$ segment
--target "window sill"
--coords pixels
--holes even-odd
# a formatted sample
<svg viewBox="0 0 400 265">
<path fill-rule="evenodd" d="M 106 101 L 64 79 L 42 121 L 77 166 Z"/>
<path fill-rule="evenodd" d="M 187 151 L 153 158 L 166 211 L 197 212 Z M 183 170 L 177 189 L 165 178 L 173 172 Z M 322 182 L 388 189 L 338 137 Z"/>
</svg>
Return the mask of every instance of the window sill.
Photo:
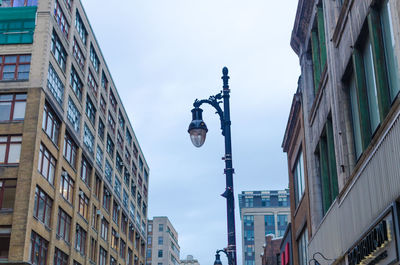
<svg viewBox="0 0 400 265">
<path fill-rule="evenodd" d="M 19 163 L 14 163 L 12 164 L 0 164 L 0 167 L 9 167 L 14 168 L 19 167 Z"/>
<path fill-rule="evenodd" d="M 0 80 L 0 83 L 4 83 L 17 82 L 27 82 L 30 80 L 28 79 L 18 79 L 20 80 L 16 79 L 18 80 Z"/>
<path fill-rule="evenodd" d="M 20 124 L 24 122 L 24 119 L 20 120 L 2 120 L 1 119 L 0 124 L 11 124 L 9 123 L 14 124 Z"/>
<path fill-rule="evenodd" d="M 13 213 L 13 209 L 0 209 L 0 214 L 4 214 Z"/>
</svg>

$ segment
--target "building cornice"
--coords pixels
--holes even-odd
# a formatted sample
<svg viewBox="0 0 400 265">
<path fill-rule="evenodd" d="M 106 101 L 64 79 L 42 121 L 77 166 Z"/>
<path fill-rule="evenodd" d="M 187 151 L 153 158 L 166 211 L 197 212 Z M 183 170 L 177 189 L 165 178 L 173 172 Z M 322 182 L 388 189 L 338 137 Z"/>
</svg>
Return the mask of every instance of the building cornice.
<svg viewBox="0 0 400 265">
<path fill-rule="evenodd" d="M 297 55 L 300 55 L 300 49 L 302 43 L 304 45 L 307 34 L 308 27 L 311 19 L 313 6 L 314 2 L 313 0 L 299 0 L 298 3 L 296 15 L 294 25 L 292 31 L 291 39 L 290 44 L 292 48 Z"/>
</svg>

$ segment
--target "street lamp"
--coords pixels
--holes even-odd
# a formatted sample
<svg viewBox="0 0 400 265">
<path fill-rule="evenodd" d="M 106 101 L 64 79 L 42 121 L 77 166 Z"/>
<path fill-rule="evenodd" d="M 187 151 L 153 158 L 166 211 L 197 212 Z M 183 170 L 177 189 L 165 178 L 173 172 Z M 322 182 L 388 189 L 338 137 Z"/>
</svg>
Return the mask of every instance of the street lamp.
<svg viewBox="0 0 400 265">
<path fill-rule="evenodd" d="M 207 103 L 215 108 L 220 118 L 222 135 L 224 136 L 225 142 L 225 155 L 222 159 L 225 160 L 225 168 L 224 173 L 226 176 L 226 188 L 223 194 L 220 195 L 227 199 L 227 225 L 228 247 L 217 251 L 216 256 L 215 265 L 221 265 L 219 252 L 224 252 L 228 258 L 229 265 L 237 265 L 236 256 L 235 222 L 234 209 L 233 175 L 234 171 L 232 164 L 231 132 L 230 109 L 229 103 L 230 93 L 228 82 L 229 78 L 228 73 L 228 68 L 224 67 L 222 71 L 223 75 L 221 79 L 223 80 L 223 90 L 214 96 L 210 96 L 208 99 L 198 100 L 197 98 L 193 104 L 194 108 L 192 110 L 192 120 L 188 129 L 193 146 L 200 147 L 204 144 L 208 130 L 207 127 L 202 118 L 202 114 L 203 110 L 199 107 L 204 103 Z M 223 111 L 219 104 L 223 103 Z"/>
</svg>

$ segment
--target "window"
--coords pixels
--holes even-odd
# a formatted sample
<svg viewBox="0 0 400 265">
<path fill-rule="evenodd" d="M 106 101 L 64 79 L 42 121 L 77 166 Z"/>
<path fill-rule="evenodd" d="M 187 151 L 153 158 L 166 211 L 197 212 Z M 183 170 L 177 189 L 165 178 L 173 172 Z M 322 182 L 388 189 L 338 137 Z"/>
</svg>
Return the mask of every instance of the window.
<svg viewBox="0 0 400 265">
<path fill-rule="evenodd" d="M 121 172 L 122 174 L 122 172 L 124 165 L 121 157 L 117 151 L 116 158 L 116 168 L 120 174 Z"/>
<path fill-rule="evenodd" d="M 88 215 L 89 199 L 84 193 L 81 189 L 79 192 L 79 206 L 78 211 L 81 216 L 86 220 L 88 219 Z"/>
<path fill-rule="evenodd" d="M 97 259 L 97 241 L 92 237 L 91 236 L 90 245 L 90 250 L 89 257 L 92 262 L 96 263 Z"/>
<path fill-rule="evenodd" d="M 119 236 L 117 232 L 113 229 L 112 230 L 111 243 L 111 247 L 116 250 L 117 250 L 118 246 Z"/>
<path fill-rule="evenodd" d="M 115 258 L 110 255 L 110 265 L 117 265 L 117 262 Z"/>
<path fill-rule="evenodd" d="M 52 52 L 57 62 L 62 70 L 65 71 L 66 65 L 67 53 L 61 42 L 61 41 L 55 31 L 53 30 L 52 36 L 51 49 Z"/>
<path fill-rule="evenodd" d="M 116 203 L 115 199 L 113 203 L 113 208 L 112 217 L 113 221 L 117 224 L 118 227 L 119 224 L 119 220 L 120 206 Z"/>
<path fill-rule="evenodd" d="M 148 236 L 147 241 L 148 245 L 151 245 L 152 243 L 152 236 Z"/>
<path fill-rule="evenodd" d="M 254 204 L 253 199 L 253 197 L 245 197 L 245 207 L 254 207 L 253 204 Z"/>
<path fill-rule="evenodd" d="M 117 177 L 115 177 L 115 181 L 114 190 L 115 194 L 120 198 L 121 198 L 121 183 Z"/>
<path fill-rule="evenodd" d="M 129 199 L 129 195 L 125 190 L 124 188 L 123 193 L 123 205 L 127 210 L 129 206 L 128 207 Z"/>
<path fill-rule="evenodd" d="M 134 199 L 136 196 L 136 186 L 133 180 L 132 179 L 131 186 L 131 193 Z"/>
<path fill-rule="evenodd" d="M 305 186 L 304 173 L 304 169 L 303 154 L 301 150 L 298 155 L 295 163 L 293 172 L 294 184 L 295 206 L 297 207 L 304 193 Z"/>
<path fill-rule="evenodd" d="M 9 210 L 13 210 L 14 206 L 16 191 L 17 180 L 15 179 L 0 179 L 0 211 Z"/>
<path fill-rule="evenodd" d="M 103 217 L 101 221 L 101 231 L 100 235 L 106 242 L 108 238 L 108 234 L 109 224 L 105 218 Z"/>
<path fill-rule="evenodd" d="M 312 54 L 313 70 L 314 84 L 314 88 L 315 96 L 318 92 L 322 73 L 324 69 L 326 62 L 326 50 L 325 31 L 324 24 L 323 7 L 322 2 L 317 5 L 317 12 L 314 23 L 311 33 L 311 46 Z"/>
<path fill-rule="evenodd" d="M 121 221 L 121 229 L 122 233 L 126 234 L 128 222 L 128 220 L 127 216 L 123 213 L 122 212 Z"/>
<path fill-rule="evenodd" d="M 86 123 L 84 125 L 84 129 L 83 142 L 87 148 L 90 153 L 93 154 L 94 154 L 94 136 L 90 130 Z"/>
<path fill-rule="evenodd" d="M 158 258 L 162 258 L 163 256 L 163 250 L 158 250 Z"/>
<path fill-rule="evenodd" d="M 163 236 L 159 236 L 158 239 L 158 245 L 163 245 Z"/>
<path fill-rule="evenodd" d="M 254 225 L 254 216 L 252 215 L 244 215 L 243 220 L 244 218 L 244 226 L 247 227 L 253 227 Z"/>
<path fill-rule="evenodd" d="M 89 187 L 90 187 L 90 182 L 92 170 L 92 167 L 84 156 L 82 156 L 81 169 L 81 178 L 84 183 Z"/>
<path fill-rule="evenodd" d="M 127 257 L 128 265 L 133 265 L 133 252 L 128 246 L 128 255 Z"/>
<path fill-rule="evenodd" d="M 271 234 L 275 235 L 275 219 L 274 215 L 266 215 L 264 216 L 265 228 L 265 235 Z"/>
<path fill-rule="evenodd" d="M 164 230 L 164 225 L 163 224 L 159 224 L 159 229 L 158 230 L 159 232 L 163 232 Z"/>
<path fill-rule="evenodd" d="M 135 177 L 137 173 L 137 168 L 134 162 L 132 160 L 132 172 Z"/>
<path fill-rule="evenodd" d="M 86 253 L 86 241 L 87 233 L 82 227 L 77 224 L 76 226 L 75 243 L 75 247 L 78 252 L 83 255 L 87 254 Z"/>
<path fill-rule="evenodd" d="M 284 236 L 285 231 L 287 226 L 288 220 L 288 215 L 286 214 L 279 214 L 277 215 L 278 231 L 278 236 Z"/>
<path fill-rule="evenodd" d="M 53 142 L 54 144 L 58 145 L 59 132 L 60 126 L 60 122 L 56 115 L 49 105 L 46 103 L 44 106 L 43 115 L 42 128 L 44 131 Z"/>
<path fill-rule="evenodd" d="M 61 238 L 67 242 L 70 242 L 71 221 L 71 218 L 63 209 L 59 208 L 58 217 L 57 231 L 57 235 L 60 239 Z"/>
<path fill-rule="evenodd" d="M 119 125 L 123 132 L 125 125 L 125 119 L 124 119 L 122 114 L 120 110 L 119 113 L 118 118 L 119 124 Z"/>
<path fill-rule="evenodd" d="M 94 195 L 98 198 L 100 198 L 101 181 L 100 177 L 96 174 L 95 175 L 95 186 Z"/>
<path fill-rule="evenodd" d="M 127 258 L 126 257 L 126 245 L 125 241 L 121 239 L 120 242 L 120 257 L 123 259 Z"/>
<path fill-rule="evenodd" d="M 129 187 L 130 179 L 130 175 L 128 169 L 129 168 L 125 168 L 124 173 L 124 182 L 127 187 Z"/>
<path fill-rule="evenodd" d="M 73 203 L 73 194 L 74 182 L 72 178 L 66 173 L 68 172 L 63 171 L 62 175 L 61 173 L 60 189 L 60 193 L 63 197 L 65 199 L 71 204 Z"/>
<path fill-rule="evenodd" d="M 35 194 L 34 207 L 33 216 L 37 218 L 40 221 L 46 225 L 44 226 L 50 227 L 51 211 L 53 201 L 43 190 L 38 187 L 36 187 Z"/>
<path fill-rule="evenodd" d="M 28 80 L 29 76 L 30 66 L 31 55 L 7 55 L 3 56 L 0 56 L 0 81 L 3 80 Z"/>
<path fill-rule="evenodd" d="M 254 240 L 254 230 L 245 230 L 244 233 L 244 240 L 247 241 L 253 242 Z"/>
<path fill-rule="evenodd" d="M 24 120 L 26 104 L 26 100 L 27 96 L 26 94 L 0 94 L 0 121 L 15 121 Z"/>
<path fill-rule="evenodd" d="M 320 169 L 322 199 L 323 205 L 323 210 L 325 214 L 336 197 L 338 193 L 338 186 L 336 166 L 336 162 L 334 144 L 332 122 L 329 117 L 325 125 L 325 128 L 321 136 L 318 146 L 317 155 L 319 159 Z"/>
<path fill-rule="evenodd" d="M 298 249 L 299 265 L 307 265 L 308 263 L 307 259 L 308 255 L 308 236 L 307 227 L 301 235 L 297 243 L 298 245 Z"/>
<path fill-rule="evenodd" d="M 48 241 L 47 241 L 33 231 L 31 233 L 30 253 L 30 262 L 35 265 L 40 265 L 47 264 L 47 263 Z"/>
<path fill-rule="evenodd" d="M 103 90 L 107 91 L 108 83 L 107 77 L 106 76 L 104 72 L 105 71 L 102 71 L 101 86 L 105 89 Z"/>
<path fill-rule="evenodd" d="M 115 112 L 117 109 L 117 102 L 115 97 L 112 91 L 110 89 L 109 100 L 111 105 Z"/>
<path fill-rule="evenodd" d="M 105 130 L 105 126 L 102 120 L 99 117 L 98 128 L 98 134 L 102 141 L 103 139 L 104 141 Z"/>
<path fill-rule="evenodd" d="M 140 193 L 137 193 L 137 205 L 140 206 L 142 201 L 142 198 Z"/>
<path fill-rule="evenodd" d="M 49 64 L 48 74 L 47 87 L 54 97 L 59 104 L 62 105 L 64 93 L 64 85 L 58 76 L 56 72 L 51 64 Z"/>
<path fill-rule="evenodd" d="M 101 247 L 100 246 L 99 255 L 99 265 L 106 265 L 107 261 L 107 251 L 105 250 Z"/>
<path fill-rule="evenodd" d="M 87 31 L 86 28 L 85 28 L 82 20 L 81 17 L 77 11 L 76 13 L 75 26 L 80 37 L 84 45 L 85 44 L 86 44 L 87 35 Z"/>
<path fill-rule="evenodd" d="M 82 92 L 83 84 L 78 74 L 73 66 L 71 66 L 70 83 L 72 89 L 79 100 L 80 102 L 82 99 Z"/>
<path fill-rule="evenodd" d="M 117 143 L 119 147 L 123 150 L 123 138 L 118 130 L 117 137 Z"/>
<path fill-rule="evenodd" d="M 133 155 L 136 159 L 138 156 L 138 151 L 137 147 L 135 143 L 133 143 Z"/>
<path fill-rule="evenodd" d="M 144 178 L 146 183 L 148 183 L 148 173 L 146 169 L 144 171 Z"/>
<path fill-rule="evenodd" d="M 278 200 L 278 206 L 287 207 L 289 206 L 288 196 L 284 195 L 283 196 L 279 195 Z"/>
<path fill-rule="evenodd" d="M 132 201 L 130 203 L 130 212 L 129 212 L 132 219 L 136 218 L 135 217 L 135 207 Z"/>
<path fill-rule="evenodd" d="M 52 185 L 54 184 L 54 180 L 56 164 L 56 160 L 55 159 L 47 148 L 42 144 L 41 143 L 40 149 L 38 163 L 38 170 L 45 179 Z"/>
<path fill-rule="evenodd" d="M 111 194 L 105 186 L 104 185 L 103 200 L 103 206 L 107 211 L 108 212 L 110 211 L 111 199 Z"/>
<path fill-rule="evenodd" d="M 100 62 L 98 57 L 93 46 L 92 45 L 91 43 L 90 48 L 90 59 L 93 65 L 93 66 L 97 73 L 99 72 L 99 70 Z"/>
<path fill-rule="evenodd" d="M 114 148 L 114 144 L 110 136 L 108 134 L 107 137 L 106 149 L 110 156 L 113 157 Z"/>
<path fill-rule="evenodd" d="M 11 230 L 11 225 L 9 226 L 2 226 L 2 228 L 0 232 L 0 259 L 5 261 L 9 259 L 8 258 L 10 252 L 10 248 Z"/>
<path fill-rule="evenodd" d="M 140 172 L 143 172 L 143 161 L 141 157 L 139 157 L 139 166 Z"/>
<path fill-rule="evenodd" d="M 93 227 L 96 231 L 98 228 L 98 223 L 97 212 L 97 208 L 93 203 L 92 206 L 92 213 L 91 217 L 92 217 L 91 219 L 92 229 Z"/>
<path fill-rule="evenodd" d="M 85 62 L 85 58 L 83 54 L 81 49 L 80 48 L 78 43 L 74 37 L 73 46 L 73 55 L 78 64 L 82 71 L 84 68 Z"/>
<path fill-rule="evenodd" d="M 64 0 L 64 1 L 66 4 L 69 10 L 71 10 L 72 6 L 73 0 Z"/>
<path fill-rule="evenodd" d="M 105 115 L 106 111 L 106 102 L 102 95 L 100 97 L 100 108 L 101 110 Z"/>
<path fill-rule="evenodd" d="M 57 248 L 55 248 L 54 259 L 54 265 L 68 265 L 68 255 L 63 252 Z"/>
<path fill-rule="evenodd" d="M 96 161 L 97 165 L 101 168 L 100 169 L 104 168 L 102 167 L 103 161 L 103 152 L 100 146 L 98 145 L 97 144 L 96 157 Z"/>
<path fill-rule="evenodd" d="M 126 140 L 129 146 L 131 146 L 132 142 L 132 136 L 128 129 L 126 131 Z"/>
<path fill-rule="evenodd" d="M 37 0 L 2 0 L 1 7 L 16 7 L 33 6 L 37 6 Z"/>
<path fill-rule="evenodd" d="M 142 213 L 144 217 L 146 217 L 147 207 L 145 203 L 143 201 L 142 209 Z"/>
<path fill-rule="evenodd" d="M 69 164 L 74 168 L 76 167 L 77 151 L 77 146 L 68 133 L 65 134 L 64 143 L 64 157 Z"/>
<path fill-rule="evenodd" d="M 79 111 L 75 105 L 70 97 L 69 96 L 68 105 L 67 117 L 71 124 L 73 128 L 76 132 L 79 132 L 80 126 L 80 121 L 81 115 Z"/>
<path fill-rule="evenodd" d="M 7 165 L 18 164 L 20 159 L 21 146 L 22 140 L 22 136 L 18 135 L 10 136 L 12 135 L 0 135 L 0 164 Z"/>
<path fill-rule="evenodd" d="M 110 129 L 114 134 L 115 132 L 115 122 L 111 115 L 110 114 L 109 112 L 108 117 L 108 124 Z"/>
<path fill-rule="evenodd" d="M 89 69 L 88 80 L 88 86 L 96 97 L 97 97 L 98 90 L 98 86 L 95 80 L 93 75 Z"/>
<path fill-rule="evenodd" d="M 58 1 L 55 1 L 54 16 L 55 19 L 57 24 L 59 25 L 61 31 L 68 40 L 69 27 L 70 27 L 66 19 L 64 14 Z"/>
<path fill-rule="evenodd" d="M 133 226 L 134 228 L 133 222 L 129 222 L 129 231 L 128 236 L 130 241 L 133 242 L 134 233 L 134 229 Z"/>
<path fill-rule="evenodd" d="M 108 159 L 106 159 L 105 162 L 105 176 L 108 182 L 112 185 L 112 178 L 113 170 L 111 165 L 108 161 Z"/>
</svg>

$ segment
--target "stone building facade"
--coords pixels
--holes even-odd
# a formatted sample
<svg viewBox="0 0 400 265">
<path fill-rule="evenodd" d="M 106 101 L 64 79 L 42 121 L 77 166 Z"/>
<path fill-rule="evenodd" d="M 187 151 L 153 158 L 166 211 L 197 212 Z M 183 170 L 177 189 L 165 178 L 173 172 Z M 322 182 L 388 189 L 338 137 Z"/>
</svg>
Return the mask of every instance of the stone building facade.
<svg viewBox="0 0 400 265">
<path fill-rule="evenodd" d="M 149 169 L 121 100 L 80 0 L 2 0 L 0 8 L 0 233 L 0 264 L 60 264 L 64 265 L 95 264 L 145 264 L 145 255 Z"/>
<path fill-rule="evenodd" d="M 298 56 L 301 69 L 299 88 L 304 124 L 305 166 L 308 188 L 310 219 L 308 241 L 304 245 L 307 252 L 306 259 L 298 259 L 298 265 L 306 265 L 309 261 L 321 264 L 397 264 L 399 260 L 399 233 L 398 203 L 400 195 L 400 133 L 400 99 L 398 95 L 400 88 L 400 22 L 400 2 L 396 0 L 338 0 L 334 1 L 322 0 L 299 0 L 291 41 L 291 46 Z M 300 244 L 302 236 L 293 229 L 294 240 Z"/>
</svg>

